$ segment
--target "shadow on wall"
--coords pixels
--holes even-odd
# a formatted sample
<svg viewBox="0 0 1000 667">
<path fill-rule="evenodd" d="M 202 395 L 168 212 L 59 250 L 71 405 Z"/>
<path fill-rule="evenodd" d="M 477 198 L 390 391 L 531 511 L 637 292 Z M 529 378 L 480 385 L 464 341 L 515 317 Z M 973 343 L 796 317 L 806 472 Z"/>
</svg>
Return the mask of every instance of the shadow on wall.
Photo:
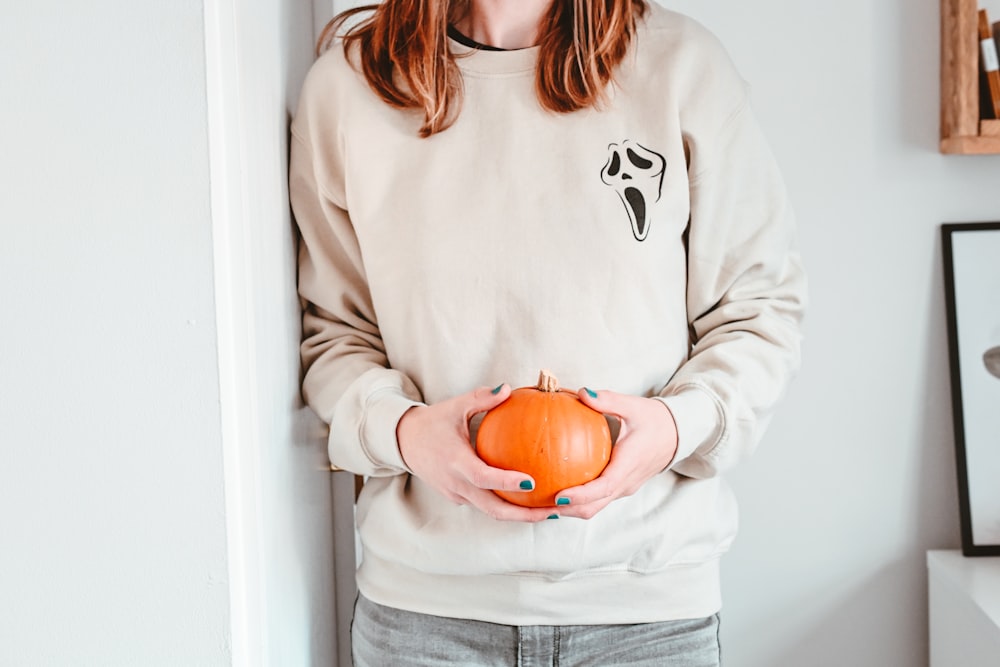
<svg viewBox="0 0 1000 667">
<path fill-rule="evenodd" d="M 913 508 L 912 514 L 898 518 L 910 523 L 910 536 L 902 541 L 904 552 L 899 558 L 881 567 L 860 583 L 840 592 L 825 606 L 828 611 L 794 634 L 794 640 L 783 649 L 773 667 L 843 667 L 926 667 L 929 655 L 926 550 L 957 547 L 960 543 L 958 496 L 953 436 L 951 428 L 947 338 L 940 240 L 935 234 L 932 269 L 925 291 L 929 296 L 929 324 L 911 330 L 928 332 L 922 364 L 924 392 L 923 419 L 913 446 L 919 453 L 915 471 L 892 471 L 885 473 L 911 479 L 910 495 L 900 506 Z M 919 638 L 921 641 L 904 641 L 899 638 Z"/>
<path fill-rule="evenodd" d="M 866 580 L 841 594 L 841 599 L 832 605 L 832 611 L 815 621 L 809 631 L 795 633 L 794 639 L 773 663 L 774 667 L 843 667 L 848 664 L 854 667 L 920 667 L 928 664 L 928 648 L 925 640 L 904 645 L 885 638 L 913 636 L 912 623 L 926 623 L 926 585 L 914 586 L 914 580 L 926 581 L 923 553 L 904 558 L 878 569 Z M 900 646 L 905 646 L 905 652 L 900 652 Z M 905 598 L 898 594 L 905 590 Z"/>
<path fill-rule="evenodd" d="M 928 336 L 923 364 L 924 374 L 924 401 L 922 413 L 924 420 L 919 431 L 921 438 L 919 442 L 921 467 L 918 473 L 914 505 L 917 511 L 913 519 L 917 543 L 926 549 L 958 548 L 961 543 L 957 475 L 954 435 L 951 413 L 951 393 L 946 311 L 944 292 L 942 245 L 940 234 L 935 232 L 929 289 L 930 303 L 928 310 L 931 319 L 926 328 Z M 921 589 L 926 591 L 926 577 L 921 577 Z"/>
<path fill-rule="evenodd" d="M 919 415 L 916 423 L 907 423 L 897 430 L 906 441 L 882 442 L 896 431 L 890 424 L 875 434 L 858 434 L 853 440 L 864 440 L 864 448 L 853 448 L 850 462 L 830 461 L 837 474 L 812 474 L 809 466 L 822 465 L 823 454 L 793 446 L 775 455 L 785 470 L 803 470 L 803 477 L 785 474 L 772 477 L 768 466 L 748 471 L 750 483 L 772 487 L 765 514 L 747 505 L 747 536 L 737 541 L 734 552 L 750 545 L 750 550 L 737 555 L 736 578 L 759 572 L 775 581 L 740 581 L 751 597 L 772 596 L 770 600 L 730 599 L 728 605 L 736 624 L 726 628 L 726 611 L 723 615 L 723 634 L 731 634 L 733 650 L 725 662 L 737 667 L 927 667 L 928 657 L 927 549 L 957 549 L 960 543 L 957 479 L 951 423 L 947 336 L 940 240 L 936 233 L 933 242 L 920 246 L 926 248 L 924 277 L 912 286 L 916 299 L 913 308 L 924 316 L 900 331 L 921 337 L 912 348 L 917 372 L 908 375 L 916 385 L 905 392 L 920 401 L 905 413 Z M 768 544 L 753 543 L 756 527 L 772 534 Z M 803 543 L 797 529 L 804 520 L 811 524 L 802 531 L 811 541 Z M 892 382 L 880 383 L 882 391 L 892 391 Z M 849 428 L 840 437 L 852 437 Z"/>
</svg>

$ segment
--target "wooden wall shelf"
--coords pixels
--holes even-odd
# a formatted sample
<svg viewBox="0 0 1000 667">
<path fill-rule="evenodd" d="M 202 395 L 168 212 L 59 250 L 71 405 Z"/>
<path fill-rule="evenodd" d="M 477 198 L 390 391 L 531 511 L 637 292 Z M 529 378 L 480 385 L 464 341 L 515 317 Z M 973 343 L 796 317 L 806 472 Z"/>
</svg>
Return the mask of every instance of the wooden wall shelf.
<svg viewBox="0 0 1000 667">
<path fill-rule="evenodd" d="M 941 133 L 940 152 L 951 154 L 1000 154 L 1000 135 L 993 134 L 995 124 L 1000 121 L 984 121 L 981 125 L 979 115 L 979 44 L 977 26 L 978 0 L 941 0 Z"/>
</svg>

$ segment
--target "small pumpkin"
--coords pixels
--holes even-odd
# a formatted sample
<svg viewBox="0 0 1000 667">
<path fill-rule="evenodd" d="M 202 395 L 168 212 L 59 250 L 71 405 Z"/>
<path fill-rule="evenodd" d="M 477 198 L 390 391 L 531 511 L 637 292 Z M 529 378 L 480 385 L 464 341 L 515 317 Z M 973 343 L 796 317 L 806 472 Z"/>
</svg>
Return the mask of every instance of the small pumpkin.
<svg viewBox="0 0 1000 667">
<path fill-rule="evenodd" d="M 479 457 L 490 466 L 527 473 L 535 480 L 535 488 L 528 492 L 494 491 L 497 495 L 512 503 L 528 507 L 548 507 L 556 505 L 555 494 L 568 488 L 586 483 L 599 476 L 610 460 L 612 443 L 609 425 L 604 416 L 581 402 L 575 393 L 559 388 L 557 379 L 548 371 L 542 370 L 536 387 L 523 387 L 513 390 L 509 398 L 484 416 L 476 436 L 476 447 Z"/>
</svg>

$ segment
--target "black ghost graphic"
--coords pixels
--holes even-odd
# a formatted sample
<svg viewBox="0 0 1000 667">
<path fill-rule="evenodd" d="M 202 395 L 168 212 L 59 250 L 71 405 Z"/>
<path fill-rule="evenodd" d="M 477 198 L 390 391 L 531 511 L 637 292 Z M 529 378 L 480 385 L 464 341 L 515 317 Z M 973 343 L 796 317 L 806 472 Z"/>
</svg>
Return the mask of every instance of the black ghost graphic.
<svg viewBox="0 0 1000 667">
<path fill-rule="evenodd" d="M 601 178 L 604 183 L 614 189 L 623 203 L 628 214 L 634 236 L 640 242 L 646 238 L 651 223 L 650 212 L 652 205 L 659 200 L 666 163 L 663 156 L 630 140 L 626 140 L 619 144 L 609 144 L 609 157 L 601 172 Z"/>
</svg>

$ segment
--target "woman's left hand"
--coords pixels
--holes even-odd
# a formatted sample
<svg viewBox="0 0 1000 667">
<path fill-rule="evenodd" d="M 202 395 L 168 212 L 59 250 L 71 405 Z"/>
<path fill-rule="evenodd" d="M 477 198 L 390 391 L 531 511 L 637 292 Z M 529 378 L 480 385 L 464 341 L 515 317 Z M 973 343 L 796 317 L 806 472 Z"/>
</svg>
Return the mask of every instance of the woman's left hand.
<svg viewBox="0 0 1000 667">
<path fill-rule="evenodd" d="M 654 399 L 627 395 L 605 390 L 596 392 L 596 398 L 586 388 L 577 392 L 580 400 L 596 411 L 615 417 L 620 421 L 620 431 L 608 465 L 600 476 L 591 482 L 559 492 L 556 497 L 568 499 L 570 504 L 559 507 L 560 516 L 590 519 L 615 499 L 632 495 L 648 480 L 666 469 L 672 461 L 677 449 L 678 435 L 673 415 L 664 403 Z"/>
</svg>

